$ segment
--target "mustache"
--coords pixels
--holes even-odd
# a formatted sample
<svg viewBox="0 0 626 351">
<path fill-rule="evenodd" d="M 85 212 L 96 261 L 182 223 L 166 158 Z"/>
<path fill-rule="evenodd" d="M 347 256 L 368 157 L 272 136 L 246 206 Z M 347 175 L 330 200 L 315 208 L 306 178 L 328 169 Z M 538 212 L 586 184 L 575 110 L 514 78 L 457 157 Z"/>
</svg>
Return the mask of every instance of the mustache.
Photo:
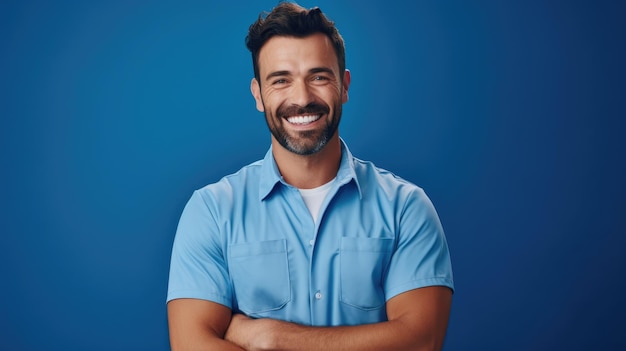
<svg viewBox="0 0 626 351">
<path fill-rule="evenodd" d="M 305 106 L 294 105 L 284 106 L 279 107 L 277 111 L 277 115 L 281 117 L 285 117 L 297 115 L 306 115 L 323 114 L 327 114 L 330 112 L 330 108 L 326 105 L 319 103 L 315 102 L 311 102 Z"/>
</svg>

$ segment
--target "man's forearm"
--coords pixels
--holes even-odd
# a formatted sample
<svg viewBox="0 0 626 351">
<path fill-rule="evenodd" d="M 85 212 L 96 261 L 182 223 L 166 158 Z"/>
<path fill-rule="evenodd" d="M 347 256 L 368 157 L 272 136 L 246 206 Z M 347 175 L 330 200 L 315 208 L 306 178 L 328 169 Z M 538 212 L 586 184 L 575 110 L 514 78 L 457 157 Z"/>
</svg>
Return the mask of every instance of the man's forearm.
<svg viewBox="0 0 626 351">
<path fill-rule="evenodd" d="M 414 328 L 399 320 L 356 326 L 328 327 L 311 327 L 280 321 L 268 319 L 253 320 L 242 316 L 235 316 L 232 323 L 243 332 L 240 336 L 227 333 L 226 338 L 250 351 L 256 350 L 297 351 L 320 350 L 356 351 L 405 350 L 441 350 L 441 342 L 433 335 L 425 335 L 416 334 Z"/>
<path fill-rule="evenodd" d="M 443 344 L 450 310 L 452 293 L 447 287 L 431 287 L 416 289 L 400 294 L 388 301 L 387 308 L 388 321 L 378 323 L 353 326 L 327 327 L 313 327 L 269 319 L 251 319 L 242 315 L 233 315 L 224 338 L 250 351 L 259 350 L 279 350 L 298 351 L 319 350 L 360 351 L 375 350 L 440 350 Z"/>
<path fill-rule="evenodd" d="M 188 340 L 184 341 L 176 342 L 171 341 L 171 351 L 182 351 L 205 350 L 235 351 L 244 351 L 244 349 L 233 343 L 219 338 L 215 338 L 210 340 L 206 339 L 202 340 Z"/>
<path fill-rule="evenodd" d="M 271 349 L 276 350 L 302 351 L 319 350 L 365 351 L 370 350 L 376 351 L 385 350 L 432 350 L 441 348 L 434 348 L 430 339 L 416 337 L 410 329 L 399 321 L 390 321 L 373 324 L 345 327 L 307 327 L 286 323 L 278 323 L 278 327 L 272 335 L 272 342 Z"/>
</svg>

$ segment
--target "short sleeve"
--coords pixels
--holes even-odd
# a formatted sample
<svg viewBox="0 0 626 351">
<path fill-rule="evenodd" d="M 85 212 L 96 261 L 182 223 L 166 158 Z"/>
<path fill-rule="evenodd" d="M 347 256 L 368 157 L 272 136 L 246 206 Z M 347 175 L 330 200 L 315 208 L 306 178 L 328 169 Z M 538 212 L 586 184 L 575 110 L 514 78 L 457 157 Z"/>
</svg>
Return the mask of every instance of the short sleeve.
<svg viewBox="0 0 626 351">
<path fill-rule="evenodd" d="M 180 298 L 192 298 L 212 301 L 232 308 L 232 290 L 225 258 L 220 237 L 220 230 L 214 215 L 215 207 L 210 191 L 195 191 L 183 210 L 178 226 L 174 241 L 171 258 L 167 302 Z"/>
<path fill-rule="evenodd" d="M 401 213 L 399 229 L 395 251 L 392 256 L 385 282 L 385 297 L 387 301 L 398 294 L 414 289 L 429 286 L 444 286 L 454 289 L 451 262 L 447 242 L 438 216 L 432 203 L 421 188 L 416 187 L 406 197 L 405 204 Z"/>
</svg>

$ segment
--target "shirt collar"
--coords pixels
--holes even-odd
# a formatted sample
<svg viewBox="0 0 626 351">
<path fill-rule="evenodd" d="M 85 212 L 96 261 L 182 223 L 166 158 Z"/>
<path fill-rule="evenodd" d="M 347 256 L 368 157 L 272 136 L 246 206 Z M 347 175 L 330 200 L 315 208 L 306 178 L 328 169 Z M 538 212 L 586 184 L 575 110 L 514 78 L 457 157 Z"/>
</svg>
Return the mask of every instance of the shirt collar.
<svg viewBox="0 0 626 351">
<path fill-rule="evenodd" d="M 260 200 L 263 200 L 269 196 L 278 183 L 286 184 L 277 167 L 272 151 L 271 145 L 264 158 L 260 175 L 259 192 Z M 340 138 L 342 154 L 340 165 L 335 181 L 341 186 L 347 184 L 353 180 L 359 192 L 359 197 L 362 198 L 362 194 L 354 166 L 355 160 L 344 141 Z"/>
</svg>

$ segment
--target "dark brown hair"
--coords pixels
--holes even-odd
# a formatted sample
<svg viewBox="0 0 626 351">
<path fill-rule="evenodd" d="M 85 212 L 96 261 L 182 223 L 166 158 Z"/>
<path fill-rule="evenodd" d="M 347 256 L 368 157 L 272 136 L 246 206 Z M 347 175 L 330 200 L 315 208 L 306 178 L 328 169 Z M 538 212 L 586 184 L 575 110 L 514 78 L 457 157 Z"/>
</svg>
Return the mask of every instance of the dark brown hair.
<svg viewBox="0 0 626 351">
<path fill-rule="evenodd" d="M 317 33 L 321 33 L 327 35 L 332 43 L 338 60 L 339 70 L 339 79 L 343 80 L 343 73 L 345 69 L 345 51 L 344 42 L 333 22 L 328 19 L 317 6 L 308 10 L 294 3 L 288 2 L 281 2 L 268 13 L 264 12 L 259 16 L 258 20 L 251 25 L 245 40 L 246 44 L 252 55 L 253 65 L 255 78 L 260 81 L 260 74 L 258 64 L 258 59 L 259 53 L 263 45 L 271 38 L 275 36 L 289 36 L 301 38 Z"/>
</svg>

